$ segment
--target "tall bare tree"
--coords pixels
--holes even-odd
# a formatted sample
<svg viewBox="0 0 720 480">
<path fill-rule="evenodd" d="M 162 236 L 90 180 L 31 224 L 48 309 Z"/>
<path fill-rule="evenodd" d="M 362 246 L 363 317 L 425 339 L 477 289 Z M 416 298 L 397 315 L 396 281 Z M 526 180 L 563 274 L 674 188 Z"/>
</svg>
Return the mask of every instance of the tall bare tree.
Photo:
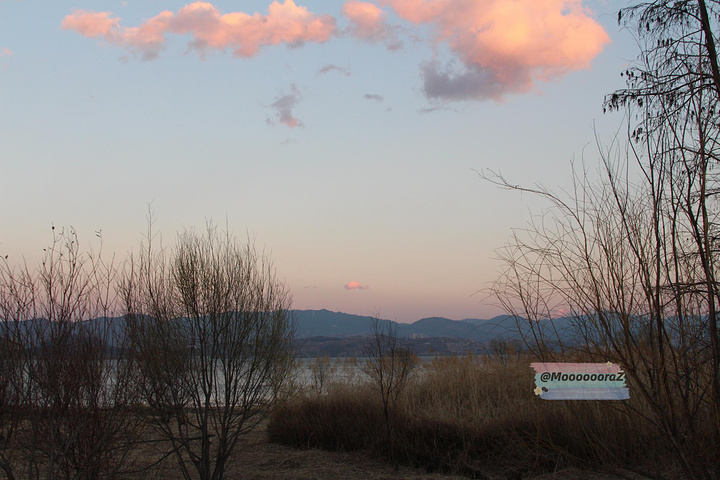
<svg viewBox="0 0 720 480">
<path fill-rule="evenodd" d="M 276 400 L 293 364 L 292 342 L 294 333 L 294 323 L 290 309 L 291 300 L 287 288 L 277 280 L 272 263 L 267 256 L 258 253 L 251 243 L 242 244 L 228 233 L 221 234 L 212 224 L 202 233 L 187 231 L 179 236 L 173 249 L 156 249 L 151 227 L 144 248 L 131 262 L 123 284 L 132 341 L 141 376 L 143 398 L 152 411 L 150 420 L 160 434 L 170 442 L 184 478 L 221 479 L 242 435 L 254 428 L 267 414 Z"/>
<path fill-rule="evenodd" d="M 395 422 L 398 416 L 397 405 L 399 396 L 407 386 L 418 362 L 417 356 L 403 345 L 398 333 L 397 324 L 389 321 L 382 321 L 377 314 L 372 320 L 370 341 L 365 351 L 366 360 L 363 366 L 363 370 L 379 393 L 382 403 L 386 434 L 391 461 L 395 462 Z"/>
<path fill-rule="evenodd" d="M 666 202 L 679 226 L 676 230 L 678 240 L 689 240 L 691 245 L 680 242 L 674 247 L 693 262 L 695 271 L 692 279 L 677 278 L 671 284 L 680 289 L 703 290 L 711 350 L 710 362 L 713 370 L 712 393 L 717 413 L 714 421 L 720 430 L 720 334 L 718 330 L 720 299 L 717 277 L 717 250 L 719 206 L 716 199 L 719 191 L 717 169 L 720 152 L 720 74 L 717 55 L 718 29 L 720 21 L 720 3 L 715 0 L 680 1 L 657 1 L 626 8 L 619 13 L 619 21 L 635 31 L 641 47 L 641 55 L 635 65 L 626 72 L 627 88 L 609 95 L 604 104 L 611 109 L 627 108 L 636 114 L 630 117 L 631 135 L 646 158 L 644 172 L 652 186 L 658 215 Z"/>
<path fill-rule="evenodd" d="M 526 228 L 517 231 L 501 256 L 507 269 L 494 288 L 505 308 L 532 328 L 530 342 L 542 359 L 557 358 L 559 351 L 548 348 L 550 338 L 566 350 L 579 350 L 586 357 L 620 363 L 627 371 L 633 394 L 643 399 L 649 410 L 635 411 L 657 426 L 689 478 L 716 478 L 720 473 L 720 364 L 718 251 L 720 217 L 718 165 L 720 150 L 720 92 L 716 49 L 720 4 L 715 1 L 662 1 L 639 4 L 621 11 L 618 19 L 635 33 L 642 51 L 636 64 L 624 73 L 628 87 L 607 96 L 604 108 L 625 109 L 628 121 L 627 143 L 600 148 L 602 163 L 597 177 L 585 171 L 574 174 L 574 190 L 559 194 L 539 186 L 528 188 L 517 187 L 500 176 L 489 175 L 494 182 L 507 188 L 534 192 L 549 201 L 549 208 Z M 560 313 L 575 317 L 575 345 L 564 344 L 550 328 L 539 328 Z"/>
<path fill-rule="evenodd" d="M 33 271 L 25 264 L 13 267 L 6 258 L 0 265 L 0 380 L 0 467 L 8 478 L 76 478 L 93 479 L 116 475 L 124 469 L 136 435 L 137 418 L 132 411 L 134 400 L 132 370 L 123 355 L 123 344 L 110 316 L 117 312 L 114 284 L 116 271 L 112 262 L 105 262 L 101 253 L 85 252 L 80 248 L 76 233 L 72 230 L 56 230 L 53 226 L 53 242 L 39 267 Z"/>
</svg>

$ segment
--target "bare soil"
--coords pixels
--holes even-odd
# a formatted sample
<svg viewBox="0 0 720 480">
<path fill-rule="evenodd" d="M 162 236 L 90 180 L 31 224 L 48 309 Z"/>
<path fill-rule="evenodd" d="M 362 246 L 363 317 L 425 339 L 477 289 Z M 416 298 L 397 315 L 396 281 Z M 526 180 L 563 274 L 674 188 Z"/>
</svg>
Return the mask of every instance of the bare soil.
<svg viewBox="0 0 720 480">
<path fill-rule="evenodd" d="M 378 460 L 359 452 L 334 452 L 315 449 L 299 449 L 276 444 L 269 442 L 264 425 L 261 425 L 244 439 L 227 471 L 226 478 L 231 479 L 256 480 L 395 480 L 399 479 L 418 480 L 465 480 L 466 477 L 432 473 L 428 473 L 423 470 L 401 466 L 396 470 L 391 464 Z M 621 477 L 613 475 L 579 471 L 574 469 L 532 477 L 534 480 L 608 480 L 622 478 L 634 478 L 630 475 Z M 175 458 L 170 455 L 157 470 L 144 473 L 140 478 L 170 480 L 181 478 Z M 508 478 L 501 474 L 487 474 L 487 480 L 498 480 Z"/>
</svg>

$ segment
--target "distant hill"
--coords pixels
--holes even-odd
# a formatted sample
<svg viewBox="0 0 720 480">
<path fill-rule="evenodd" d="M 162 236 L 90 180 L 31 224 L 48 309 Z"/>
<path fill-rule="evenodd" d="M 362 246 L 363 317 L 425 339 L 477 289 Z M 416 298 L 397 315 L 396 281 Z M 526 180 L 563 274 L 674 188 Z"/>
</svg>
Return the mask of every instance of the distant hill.
<svg viewBox="0 0 720 480">
<path fill-rule="evenodd" d="M 325 337 L 344 338 L 354 336 L 365 336 L 371 333 L 371 323 L 374 317 L 368 316 L 362 316 L 324 310 L 294 310 L 297 323 L 297 336 L 301 338 L 314 337 Z"/>
<path fill-rule="evenodd" d="M 419 354 L 444 354 L 472 352 L 477 353 L 484 351 L 486 345 L 496 339 L 518 342 L 521 338 L 514 318 L 506 315 L 487 319 L 473 319 L 453 320 L 441 317 L 432 317 L 424 318 L 410 324 L 399 323 L 384 319 L 380 321 L 392 323 L 397 327 L 398 335 L 407 340 L 406 344 Z M 297 328 L 296 345 L 303 356 L 314 356 L 318 354 L 329 354 L 333 356 L 361 355 L 366 343 L 366 337 L 372 334 L 372 317 L 324 310 L 294 310 Z M 109 337 L 112 347 L 118 347 L 125 333 L 123 317 L 117 318 L 97 318 L 89 321 L 94 327 L 107 329 L 112 333 Z M 24 329 L 41 327 L 48 320 L 38 319 L 31 321 L 23 322 L 20 328 Z M 555 326 L 561 331 L 569 325 L 570 320 L 565 318 L 555 320 Z M 525 325 L 522 330 L 529 334 L 529 326 Z M 566 341 L 570 339 L 570 335 L 562 335 Z"/>
<path fill-rule="evenodd" d="M 453 320 L 442 317 L 432 317 L 424 318 L 410 324 L 396 323 L 399 337 L 414 338 L 460 338 L 485 343 L 494 339 L 515 340 L 520 338 L 514 317 L 502 315 L 489 319 L 475 319 Z M 323 337 L 346 338 L 356 336 L 366 336 L 372 334 L 371 327 L 373 317 L 348 314 L 324 310 L 295 310 L 297 325 L 297 334 L 299 338 Z M 554 322 L 557 327 L 564 328 L 569 324 L 569 319 L 559 319 Z M 529 326 L 525 326 L 524 330 L 529 333 Z M 384 323 L 391 321 L 383 319 Z"/>
<path fill-rule="evenodd" d="M 421 319 L 411 324 L 401 326 L 403 332 L 399 332 L 402 336 L 409 337 L 442 337 L 465 338 L 471 338 L 475 339 L 474 331 L 475 327 L 470 324 L 441 317 L 430 317 Z"/>
</svg>

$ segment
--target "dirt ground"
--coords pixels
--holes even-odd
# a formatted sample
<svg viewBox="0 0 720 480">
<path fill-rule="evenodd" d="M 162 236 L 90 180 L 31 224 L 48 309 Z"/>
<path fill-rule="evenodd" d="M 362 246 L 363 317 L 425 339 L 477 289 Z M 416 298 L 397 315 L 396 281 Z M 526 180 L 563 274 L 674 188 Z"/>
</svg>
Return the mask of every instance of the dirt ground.
<svg viewBox="0 0 720 480">
<path fill-rule="evenodd" d="M 463 480 L 467 477 L 428 473 L 419 469 L 400 467 L 397 471 L 389 464 L 372 458 L 362 453 L 332 452 L 315 449 L 305 450 L 269 443 L 265 429 L 262 425 L 246 437 L 239 447 L 226 475 L 227 479 L 260 480 L 370 480 L 394 480 L 398 479 L 419 480 Z M 571 470 L 533 477 L 533 480 L 608 480 L 623 477 Z M 169 457 L 160 469 L 152 475 L 144 474 L 142 478 L 155 478 L 161 480 L 171 480 L 180 477 L 175 458 Z M 503 476 L 488 475 L 486 480 L 498 480 L 507 478 Z"/>
</svg>

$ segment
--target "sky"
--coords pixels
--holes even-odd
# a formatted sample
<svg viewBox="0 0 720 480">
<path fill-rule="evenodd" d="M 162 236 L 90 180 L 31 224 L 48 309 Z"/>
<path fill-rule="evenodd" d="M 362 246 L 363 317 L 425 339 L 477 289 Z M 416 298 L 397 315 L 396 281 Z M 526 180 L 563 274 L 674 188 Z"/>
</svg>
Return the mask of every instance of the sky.
<svg viewBox="0 0 720 480">
<path fill-rule="evenodd" d="M 495 252 L 507 242 L 513 228 L 521 228 L 544 206 L 530 195 L 501 190 L 479 177 L 478 171 L 499 171 L 514 184 L 561 188 L 569 182 L 572 162 L 593 166 L 598 162 L 596 138 L 605 143 L 624 128 L 622 113 L 602 114 L 603 96 L 624 85 L 620 74 L 638 54 L 632 35 L 617 26 L 617 12 L 627 1 L 523 0 L 229 1 L 195 2 L 168 0 L 0 0 L 0 254 L 14 264 L 36 264 L 52 238 L 51 227 L 74 227 L 85 248 L 100 248 L 120 261 L 141 242 L 151 209 L 155 229 L 169 245 L 184 228 L 202 228 L 209 219 L 252 241 L 273 258 L 278 277 L 289 286 L 297 309 L 325 309 L 411 322 L 424 317 L 487 318 L 502 313 L 486 290 L 502 269 Z"/>
</svg>

